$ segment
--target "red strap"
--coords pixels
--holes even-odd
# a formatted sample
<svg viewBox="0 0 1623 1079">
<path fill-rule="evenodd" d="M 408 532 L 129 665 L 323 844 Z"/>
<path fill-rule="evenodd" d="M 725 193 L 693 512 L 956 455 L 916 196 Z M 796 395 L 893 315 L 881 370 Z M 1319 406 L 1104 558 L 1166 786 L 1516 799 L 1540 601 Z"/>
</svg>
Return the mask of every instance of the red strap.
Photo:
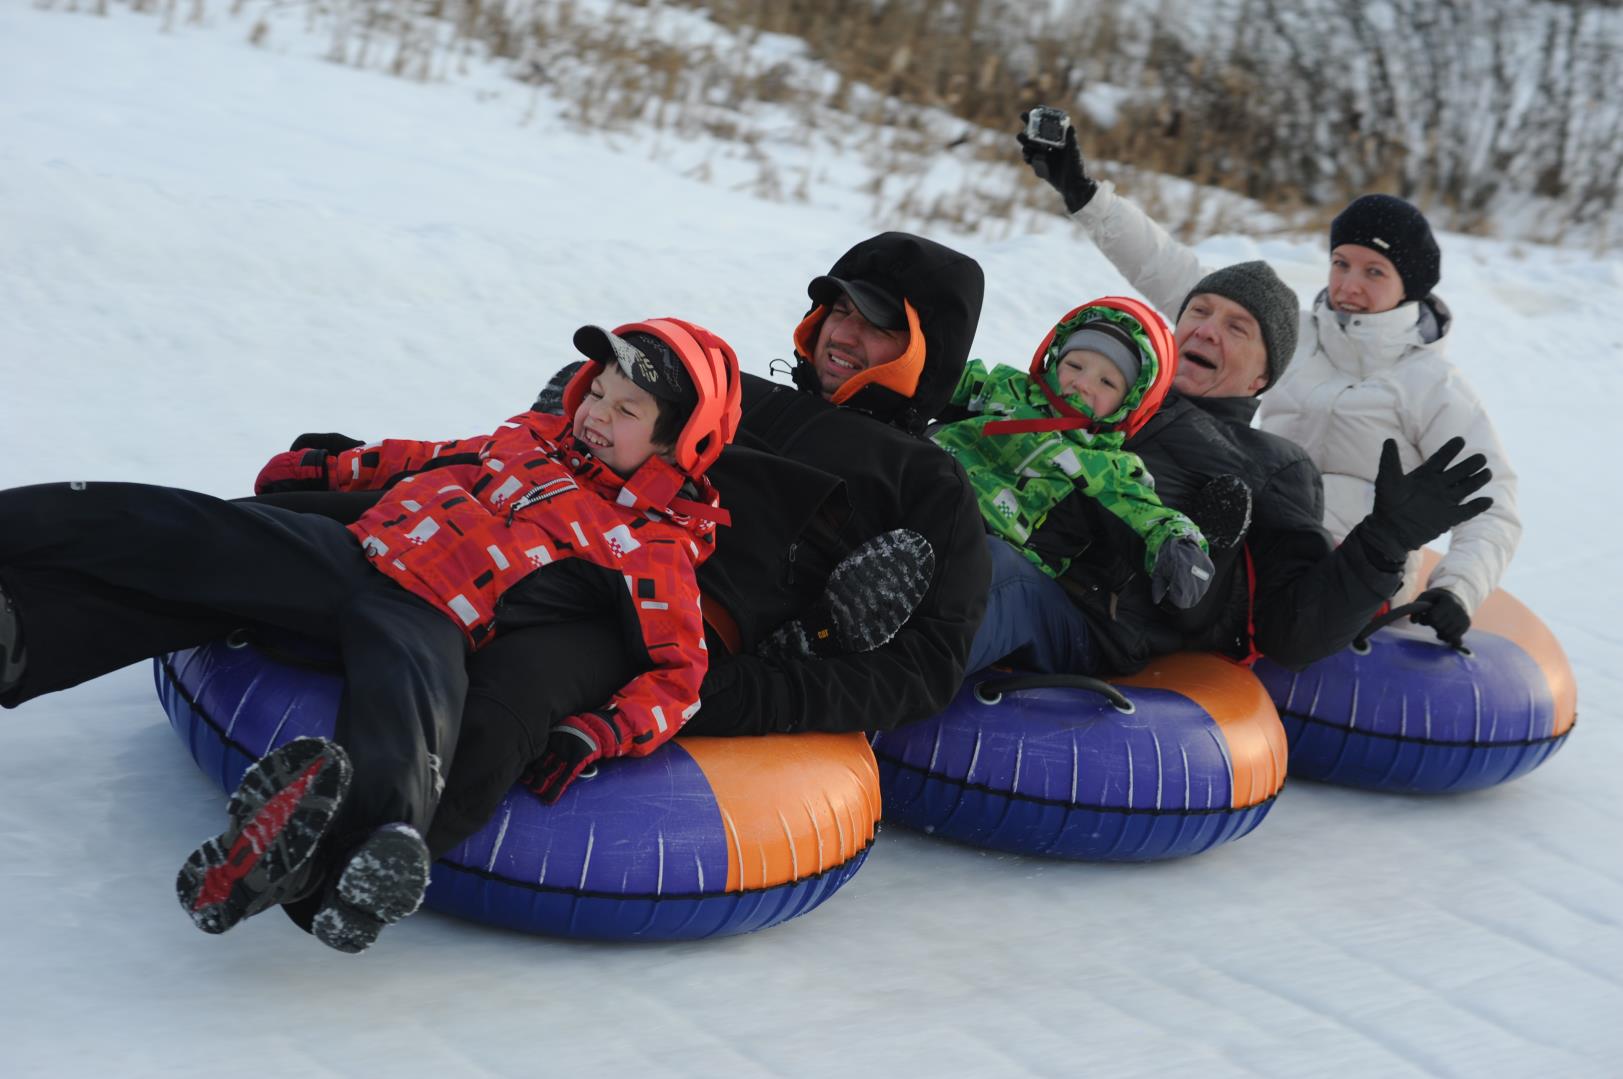
<svg viewBox="0 0 1623 1079">
<path fill-rule="evenodd" d="M 1051 389 L 1046 378 L 1035 374 L 1032 377 L 1058 416 L 1050 418 L 1019 420 L 1002 420 L 989 422 L 982 427 L 982 434 L 1006 434 L 1059 431 L 1091 427 L 1095 421 L 1073 407 Z"/>
<path fill-rule="evenodd" d="M 721 507 L 682 498 L 672 498 L 669 502 L 669 507 L 688 516 L 713 522 L 725 526 L 731 526 L 730 512 Z"/>
<path fill-rule="evenodd" d="M 1075 429 L 1086 427 L 1089 422 L 1084 418 L 1044 418 L 1042 419 L 1010 420 L 991 421 L 983 426 L 982 433 L 986 435 L 1057 431 Z"/>
<path fill-rule="evenodd" d="M 1246 635 L 1245 642 L 1248 654 L 1238 662 L 1247 668 L 1252 667 L 1263 654 L 1256 648 L 1254 611 L 1255 597 L 1255 572 L 1253 559 L 1248 544 L 1241 544 L 1245 559 L 1246 579 Z"/>
</svg>

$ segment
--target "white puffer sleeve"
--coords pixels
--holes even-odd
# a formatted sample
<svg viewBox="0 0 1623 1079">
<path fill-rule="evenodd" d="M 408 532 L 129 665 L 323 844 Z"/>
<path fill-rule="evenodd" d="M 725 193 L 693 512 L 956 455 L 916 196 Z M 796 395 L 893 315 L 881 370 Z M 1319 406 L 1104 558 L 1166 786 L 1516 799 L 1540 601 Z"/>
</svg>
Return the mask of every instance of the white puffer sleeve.
<svg viewBox="0 0 1623 1079">
<path fill-rule="evenodd" d="M 1474 453 L 1483 453 L 1494 479 L 1474 497 L 1487 496 L 1494 500 L 1491 508 L 1451 531 L 1448 552 L 1429 576 L 1428 587 L 1449 589 L 1472 614 L 1499 582 L 1519 544 L 1522 528 L 1517 508 L 1517 478 L 1490 420 L 1474 391 L 1451 363 L 1445 365 L 1445 377 L 1426 394 L 1425 406 L 1420 414 L 1421 430 L 1414 433 L 1423 458 L 1429 456 L 1455 435 L 1464 437 L 1466 445 L 1459 459 Z"/>
<path fill-rule="evenodd" d="M 1087 204 L 1074 215 L 1084 226 L 1095 244 L 1132 286 L 1174 324 L 1188 292 L 1207 274 L 1192 248 L 1177 241 L 1130 200 L 1117 194 L 1109 181 L 1099 181 L 1097 190 Z"/>
</svg>

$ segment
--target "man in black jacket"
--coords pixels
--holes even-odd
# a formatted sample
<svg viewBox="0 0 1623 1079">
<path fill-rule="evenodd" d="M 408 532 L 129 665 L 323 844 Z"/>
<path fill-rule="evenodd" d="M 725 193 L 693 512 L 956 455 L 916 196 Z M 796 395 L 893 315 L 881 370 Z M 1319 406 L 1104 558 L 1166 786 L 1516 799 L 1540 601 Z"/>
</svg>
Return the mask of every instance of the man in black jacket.
<svg viewBox="0 0 1623 1079">
<path fill-rule="evenodd" d="M 1045 526 L 1093 539 L 1060 581 L 1081 617 L 1070 616 L 1071 633 L 1084 635 L 1100 672 L 1131 672 L 1155 655 L 1184 650 L 1215 650 L 1246 661 L 1260 653 L 1287 667 L 1300 668 L 1348 645 L 1400 585 L 1406 553 L 1488 507 L 1486 499 L 1463 501 L 1488 481 L 1480 454 L 1451 465 L 1461 446 L 1453 443 L 1407 475 L 1392 462 L 1381 470 L 1375 507 L 1338 548 L 1322 526 L 1322 478 L 1301 446 L 1251 427 L 1258 396 L 1281 374 L 1296 348 L 1298 306 L 1291 290 L 1261 261 L 1219 269 L 1200 281 L 1185 300 L 1174 332 L 1181 363 L 1173 389 L 1157 414 L 1125 444 L 1148 466 L 1162 500 L 1198 521 L 1225 508 L 1210 506 L 1208 494 L 1219 477 L 1238 477 L 1250 492 L 1250 518 L 1243 542 L 1211 551 L 1216 575 L 1201 603 L 1184 611 L 1152 603 L 1130 532 L 1089 498 L 1072 497 L 1058 506 Z M 1032 635 L 1066 631 L 1066 619 L 1032 617 L 1030 611 L 989 610 L 982 638 L 997 630 L 997 641 L 978 639 L 976 652 L 1014 656 L 1053 654 L 1057 646 Z"/>
<path fill-rule="evenodd" d="M 761 617 L 764 578 L 802 609 L 842 554 L 864 538 L 902 527 L 919 532 L 936 556 L 932 583 L 913 614 L 889 642 L 871 651 L 798 660 L 765 659 L 751 653 L 747 638 L 738 654 L 714 657 L 702 691 L 703 707 L 686 728 L 692 734 L 727 734 L 809 730 L 881 730 L 925 718 L 943 709 L 961 683 L 970 643 L 984 608 L 989 572 L 981 522 L 972 493 L 956 461 L 921 436 L 925 423 L 946 404 L 965 364 L 979 315 L 984 286 L 980 266 L 970 257 L 917 236 L 889 232 L 858 243 L 807 288 L 813 306 L 795 332 L 795 389 L 745 375 L 741 433 L 752 443 L 841 480 L 846 506 L 830 526 L 751 543 L 757 555 L 764 551 L 782 560 L 774 572 L 753 574 L 755 587 L 721 595 L 715 577 L 701 572 L 701 588 L 770 627 L 775 617 Z M 725 476 L 715 477 L 738 522 L 770 519 L 747 502 L 736 502 Z M 727 544 L 743 537 L 723 536 L 711 564 L 725 572 Z"/>
</svg>

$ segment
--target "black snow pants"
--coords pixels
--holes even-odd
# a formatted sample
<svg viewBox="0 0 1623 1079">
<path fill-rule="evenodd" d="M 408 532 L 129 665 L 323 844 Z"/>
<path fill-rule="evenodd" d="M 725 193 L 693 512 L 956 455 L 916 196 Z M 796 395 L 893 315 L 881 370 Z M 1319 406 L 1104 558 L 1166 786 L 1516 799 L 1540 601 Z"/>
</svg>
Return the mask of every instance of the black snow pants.
<svg viewBox="0 0 1623 1079">
<path fill-rule="evenodd" d="M 90 482 L 33 486 L 0 492 L 0 581 L 16 606 L 27 656 L 23 678 L 2 703 L 6 708 L 174 649 L 201 645 L 243 625 L 282 628 L 336 646 L 346 678 L 334 740 L 344 747 L 355 767 L 350 791 L 329 835 L 326 857 L 340 858 L 380 824 L 404 821 L 426 834 L 454 756 L 466 687 L 466 639 L 450 617 L 370 567 L 355 539 L 336 521 L 269 506 L 230 502 L 189 491 L 135 484 Z"/>
<path fill-rule="evenodd" d="M 485 825 L 530 764 L 542 754 L 552 727 L 562 718 L 598 707 L 650 665 L 625 588 L 617 575 L 570 559 L 523 580 L 503 601 L 498 635 L 467 659 L 468 682 L 456 755 L 447 774 L 442 799 L 425 837 L 433 857 L 439 859 Z M 252 502 L 325 516 L 347 524 L 356 519 L 378 498 L 376 493 L 297 492 L 256 497 Z"/>
</svg>

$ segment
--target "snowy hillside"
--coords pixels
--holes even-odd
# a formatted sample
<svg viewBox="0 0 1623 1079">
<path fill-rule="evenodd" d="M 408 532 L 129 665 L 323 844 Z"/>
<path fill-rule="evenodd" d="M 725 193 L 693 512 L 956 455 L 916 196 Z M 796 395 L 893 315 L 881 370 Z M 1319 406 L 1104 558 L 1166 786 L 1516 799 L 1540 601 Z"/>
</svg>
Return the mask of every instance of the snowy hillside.
<svg viewBox="0 0 1623 1079">
<path fill-rule="evenodd" d="M 405 922 L 359 959 L 327 951 L 273 914 L 220 938 L 203 937 L 177 911 L 170 883 L 183 855 L 220 826 L 222 800 L 171 733 L 142 666 L 0 716 L 0 1076 L 926 1075 L 1614 1076 L 1623 1047 L 1623 754 L 1616 400 L 1623 391 L 1623 265 L 1580 252 L 1448 236 L 1441 293 L 1458 318 L 1452 353 L 1488 403 L 1520 475 L 1526 538 L 1506 581 L 1559 635 L 1578 673 L 1580 722 L 1567 748 L 1527 778 L 1478 794 L 1427 801 L 1293 782 L 1254 835 L 1181 863 L 1103 867 L 994 855 L 887 828 L 852 884 L 808 916 L 756 935 L 698 944 L 607 946 L 520 936 L 426 914 Z M 75 478 L 140 480 L 244 494 L 262 461 L 306 429 L 432 438 L 477 433 L 527 404 L 582 324 L 674 313 L 721 331 L 758 374 L 787 350 L 808 281 L 854 241 L 884 226 L 838 181 L 806 202 L 771 202 L 698 178 L 642 140 L 583 136 L 559 119 L 566 106 L 478 68 L 441 85 L 410 82 L 323 62 L 321 42 L 254 50 L 237 27 L 158 30 L 154 18 L 43 13 L 26 0 L 0 0 L 0 486 Z M 1022 364 L 1055 316 L 1083 298 L 1127 288 L 1076 228 L 1057 216 L 1040 234 L 996 241 L 936 232 L 982 261 L 989 286 L 975 354 Z M 1200 248 L 1210 263 L 1265 256 L 1307 301 L 1324 280 L 1323 240 L 1216 238 Z"/>
</svg>

